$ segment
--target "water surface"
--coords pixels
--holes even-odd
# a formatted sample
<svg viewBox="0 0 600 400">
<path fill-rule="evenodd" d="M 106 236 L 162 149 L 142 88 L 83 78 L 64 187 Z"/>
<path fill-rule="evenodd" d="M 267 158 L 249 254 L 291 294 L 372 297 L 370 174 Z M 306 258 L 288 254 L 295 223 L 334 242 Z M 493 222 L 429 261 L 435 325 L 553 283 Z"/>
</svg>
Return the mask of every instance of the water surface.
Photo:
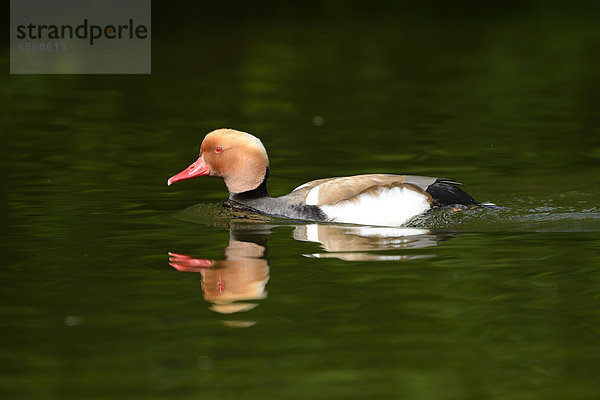
<svg viewBox="0 0 600 400">
<path fill-rule="evenodd" d="M 155 20 L 152 76 L 3 76 L 2 81 L 2 145 L 0 151 L 2 242 L 2 311 L 0 392 L 5 399 L 159 398 L 180 399 L 247 398 L 590 399 L 598 397 L 599 344 L 600 164 L 598 50 L 600 31 L 594 18 L 533 9 L 529 11 L 471 18 L 438 15 L 347 17 L 326 17 L 236 19 L 226 26 L 208 21 L 171 25 Z M 502 207 L 461 211 L 439 210 L 403 229 L 319 224 L 232 215 L 218 205 L 227 196 L 222 181 L 206 177 L 166 187 L 166 179 L 194 161 L 204 133 L 219 127 L 232 127 L 254 133 L 263 140 L 271 159 L 270 193 L 280 195 L 313 178 L 376 172 L 419 174 L 457 179 L 478 201 L 491 201 Z"/>
</svg>

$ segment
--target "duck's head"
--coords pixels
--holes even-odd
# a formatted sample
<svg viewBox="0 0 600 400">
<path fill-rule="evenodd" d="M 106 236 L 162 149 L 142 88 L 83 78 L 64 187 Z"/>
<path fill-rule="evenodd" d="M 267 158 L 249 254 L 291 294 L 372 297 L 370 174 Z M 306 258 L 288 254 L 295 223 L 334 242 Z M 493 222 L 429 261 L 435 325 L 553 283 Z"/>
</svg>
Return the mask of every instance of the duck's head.
<svg viewBox="0 0 600 400">
<path fill-rule="evenodd" d="M 215 176 L 223 178 L 230 193 L 236 194 L 255 189 L 265 180 L 268 172 L 269 163 L 267 153 L 261 141 L 253 135 L 231 129 L 217 129 L 207 134 L 201 145 L 199 158 L 186 169 L 168 179 L 168 185 L 178 181 L 206 175 Z"/>
</svg>

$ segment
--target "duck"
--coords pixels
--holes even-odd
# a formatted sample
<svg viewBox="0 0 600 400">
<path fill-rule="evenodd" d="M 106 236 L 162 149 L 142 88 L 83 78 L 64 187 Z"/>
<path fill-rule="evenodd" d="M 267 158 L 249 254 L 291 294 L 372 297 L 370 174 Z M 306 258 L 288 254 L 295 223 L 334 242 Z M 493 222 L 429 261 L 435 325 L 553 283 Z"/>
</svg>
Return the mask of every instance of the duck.
<svg viewBox="0 0 600 400">
<path fill-rule="evenodd" d="M 214 176 L 223 179 L 230 196 L 222 204 L 230 209 L 295 220 L 341 223 L 377 226 L 403 226 L 416 217 L 436 208 L 451 207 L 466 208 L 480 204 L 461 188 L 461 184 L 450 179 L 422 176 L 375 173 L 313 180 L 297 187 L 288 194 L 272 198 L 267 191 L 267 182 L 270 172 L 270 167 L 267 152 L 261 140 L 252 134 L 232 129 L 216 129 L 205 136 L 201 144 L 199 158 L 183 171 L 169 178 L 167 182 L 168 187 L 176 182 L 202 176 Z"/>
</svg>

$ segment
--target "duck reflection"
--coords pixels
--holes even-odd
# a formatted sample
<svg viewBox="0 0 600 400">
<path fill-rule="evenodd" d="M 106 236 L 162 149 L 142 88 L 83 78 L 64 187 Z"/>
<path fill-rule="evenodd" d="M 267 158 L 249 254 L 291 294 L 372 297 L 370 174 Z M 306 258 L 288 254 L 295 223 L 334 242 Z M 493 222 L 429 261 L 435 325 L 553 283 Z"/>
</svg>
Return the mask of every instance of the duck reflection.
<svg viewBox="0 0 600 400">
<path fill-rule="evenodd" d="M 224 249 L 224 260 L 214 260 L 198 258 L 187 255 L 169 252 L 169 264 L 179 271 L 200 273 L 204 298 L 210 304 L 213 311 L 223 314 L 239 313 L 251 310 L 258 305 L 257 301 L 267 297 L 266 285 L 269 279 L 269 265 L 267 253 L 267 240 L 274 227 L 294 227 L 292 238 L 301 241 L 319 243 L 323 252 L 305 254 L 301 256 L 312 258 L 335 258 L 347 261 L 403 261 L 434 257 L 434 254 L 392 253 L 389 251 L 422 249 L 435 246 L 442 240 L 449 238 L 450 234 L 435 234 L 425 229 L 358 226 L 325 224 L 275 225 L 262 221 L 251 222 L 231 220 L 226 225 L 230 233 L 229 245 Z M 241 321 L 224 321 L 227 326 L 252 326 L 255 322 Z"/>
</svg>

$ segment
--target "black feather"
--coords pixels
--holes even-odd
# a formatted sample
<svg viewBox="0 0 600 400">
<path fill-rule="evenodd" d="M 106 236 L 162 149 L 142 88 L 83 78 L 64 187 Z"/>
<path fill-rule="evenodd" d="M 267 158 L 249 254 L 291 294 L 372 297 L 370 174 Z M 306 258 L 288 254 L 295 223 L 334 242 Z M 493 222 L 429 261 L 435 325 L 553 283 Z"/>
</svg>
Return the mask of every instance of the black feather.
<svg viewBox="0 0 600 400">
<path fill-rule="evenodd" d="M 442 207 L 457 204 L 465 205 L 467 206 L 479 204 L 467 193 L 458 187 L 459 183 L 444 179 L 439 179 L 426 189 L 426 192 L 431 195 L 435 206 Z"/>
</svg>

